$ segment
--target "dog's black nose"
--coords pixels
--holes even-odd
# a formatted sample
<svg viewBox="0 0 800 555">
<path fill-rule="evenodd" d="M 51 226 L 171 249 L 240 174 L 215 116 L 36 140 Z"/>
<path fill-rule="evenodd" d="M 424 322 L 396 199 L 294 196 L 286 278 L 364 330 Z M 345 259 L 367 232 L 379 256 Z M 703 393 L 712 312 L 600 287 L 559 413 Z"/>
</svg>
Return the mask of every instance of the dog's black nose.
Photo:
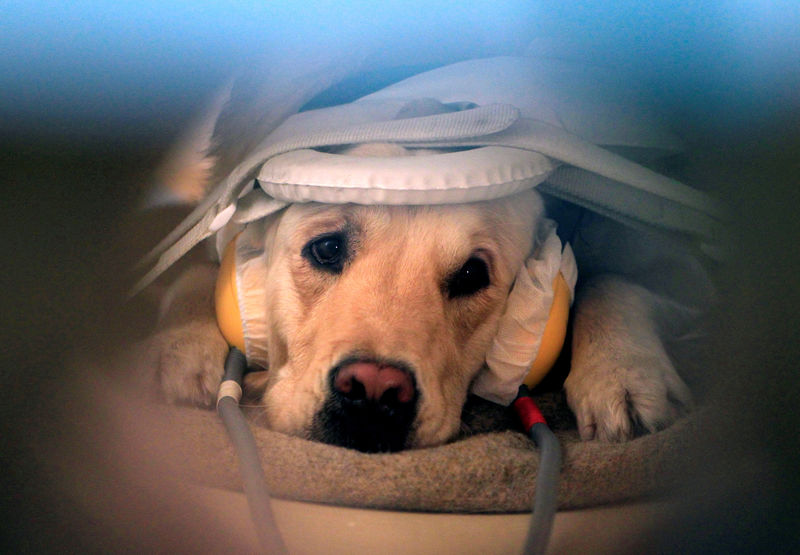
<svg viewBox="0 0 800 555">
<path fill-rule="evenodd" d="M 413 374 L 405 365 L 398 363 L 384 363 L 367 360 L 351 360 L 339 365 L 331 371 L 330 382 L 331 392 L 323 408 L 316 416 L 314 426 L 315 436 L 325 442 L 369 452 L 396 451 L 405 447 L 416 413 L 418 394 Z"/>
</svg>

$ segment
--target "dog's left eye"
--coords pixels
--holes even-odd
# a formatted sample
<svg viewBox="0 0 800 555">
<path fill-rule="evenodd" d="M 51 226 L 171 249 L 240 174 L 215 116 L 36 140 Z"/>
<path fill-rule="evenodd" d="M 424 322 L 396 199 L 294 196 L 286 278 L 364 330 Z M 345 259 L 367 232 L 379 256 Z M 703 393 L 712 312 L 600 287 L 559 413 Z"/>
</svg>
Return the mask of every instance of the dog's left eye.
<svg viewBox="0 0 800 555">
<path fill-rule="evenodd" d="M 323 270 L 337 273 L 341 272 L 344 264 L 346 253 L 345 238 L 340 234 L 335 234 L 322 236 L 311 241 L 303 248 L 303 255 L 316 267 Z"/>
<path fill-rule="evenodd" d="M 449 278 L 446 285 L 449 298 L 453 298 L 471 295 L 490 285 L 489 269 L 485 261 L 480 258 L 474 256 L 469 258 L 461 268 Z"/>
</svg>

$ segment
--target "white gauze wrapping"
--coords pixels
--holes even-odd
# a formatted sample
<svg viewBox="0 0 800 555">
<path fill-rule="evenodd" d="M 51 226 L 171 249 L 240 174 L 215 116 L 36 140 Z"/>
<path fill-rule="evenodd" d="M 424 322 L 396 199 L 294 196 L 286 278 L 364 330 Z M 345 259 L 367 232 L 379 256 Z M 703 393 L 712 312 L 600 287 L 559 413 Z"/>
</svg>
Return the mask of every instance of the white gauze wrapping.
<svg viewBox="0 0 800 555">
<path fill-rule="evenodd" d="M 267 264 L 264 246 L 265 228 L 265 220 L 248 223 L 236 241 L 236 284 L 245 340 L 245 353 L 248 365 L 265 369 L 269 366 L 267 349 L 269 328 L 267 322 Z"/>
<path fill-rule="evenodd" d="M 562 243 L 556 233 L 556 224 L 551 220 L 544 220 L 538 230 L 536 242 L 538 248 L 518 272 L 495 337 L 486 357 L 486 366 L 476 378 L 471 389 L 472 393 L 496 403 L 507 405 L 513 401 L 519 387 L 537 356 L 554 297 L 553 283 L 560 270 L 570 289 L 571 300 L 577 279 L 577 267 L 569 244 L 562 250 Z"/>
</svg>

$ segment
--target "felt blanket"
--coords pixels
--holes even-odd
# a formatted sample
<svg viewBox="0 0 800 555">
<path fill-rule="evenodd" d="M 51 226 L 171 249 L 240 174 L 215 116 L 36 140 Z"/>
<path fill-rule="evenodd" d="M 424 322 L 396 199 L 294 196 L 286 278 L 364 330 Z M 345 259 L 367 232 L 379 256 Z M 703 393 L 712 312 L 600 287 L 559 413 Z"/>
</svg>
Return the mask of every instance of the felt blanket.
<svg viewBox="0 0 800 555">
<path fill-rule="evenodd" d="M 259 448 L 269 488 L 274 497 L 365 508 L 445 512 L 510 512 L 530 510 L 533 501 L 539 457 L 533 442 L 515 428 L 516 424 L 504 408 L 473 398 L 465 406 L 462 435 L 447 445 L 388 454 L 368 454 L 276 433 L 259 425 L 257 409 L 250 410 L 251 427 Z M 563 509 L 581 508 L 655 496 L 676 485 L 680 476 L 679 454 L 685 449 L 695 427 L 694 418 L 684 418 L 668 429 L 624 443 L 581 442 L 561 393 L 547 393 L 536 398 L 562 444 L 564 459 L 559 490 L 559 506 Z M 237 457 L 218 417 L 213 411 L 186 407 L 170 407 L 165 413 L 181 439 L 177 448 L 189 480 L 205 485 L 241 491 Z"/>
</svg>

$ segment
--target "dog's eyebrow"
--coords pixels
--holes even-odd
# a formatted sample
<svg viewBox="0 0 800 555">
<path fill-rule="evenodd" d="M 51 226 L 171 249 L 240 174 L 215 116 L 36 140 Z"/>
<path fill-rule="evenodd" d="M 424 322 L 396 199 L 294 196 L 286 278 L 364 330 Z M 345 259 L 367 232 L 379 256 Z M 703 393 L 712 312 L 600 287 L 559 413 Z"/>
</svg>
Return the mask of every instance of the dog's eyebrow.
<svg viewBox="0 0 800 555">
<path fill-rule="evenodd" d="M 498 247 L 494 244 L 489 244 L 485 241 L 481 241 L 476 248 L 473 249 L 469 256 L 474 257 L 476 256 L 484 260 L 488 265 L 491 271 L 496 261 L 495 249 Z"/>
<path fill-rule="evenodd" d="M 321 215 L 317 217 L 312 217 L 304 220 L 299 227 L 303 229 L 313 228 L 317 229 L 325 227 L 329 229 L 333 228 L 337 229 L 346 227 L 348 224 L 348 218 L 339 215 L 335 216 L 331 215 Z"/>
<path fill-rule="evenodd" d="M 296 235 L 303 239 L 326 232 L 339 231 L 343 231 L 352 227 L 348 213 L 336 212 L 337 213 L 324 212 L 316 214 L 312 214 L 302 217 L 296 229 Z"/>
<path fill-rule="evenodd" d="M 478 253 L 487 258 L 487 262 L 492 263 L 500 246 L 500 242 L 490 228 L 486 226 L 481 226 L 474 229 L 469 236 L 469 244 L 471 248 L 470 256 Z"/>
</svg>

